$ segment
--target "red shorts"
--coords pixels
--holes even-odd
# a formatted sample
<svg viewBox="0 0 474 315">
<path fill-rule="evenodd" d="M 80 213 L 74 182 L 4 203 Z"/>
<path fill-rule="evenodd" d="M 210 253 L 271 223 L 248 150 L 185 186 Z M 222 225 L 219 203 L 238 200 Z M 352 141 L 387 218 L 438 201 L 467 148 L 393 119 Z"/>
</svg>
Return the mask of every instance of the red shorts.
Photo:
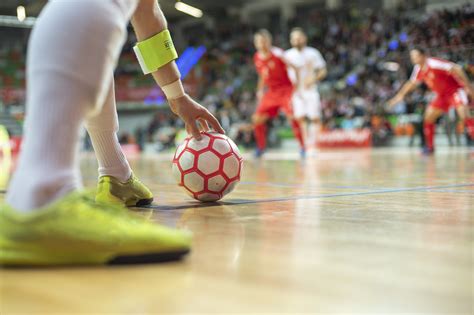
<svg viewBox="0 0 474 315">
<path fill-rule="evenodd" d="M 458 106 L 467 105 L 468 103 L 468 99 L 465 90 L 461 88 L 454 92 L 450 94 L 442 95 L 437 95 L 434 99 L 428 106 L 441 110 L 445 112 L 449 111 L 450 108 L 453 107 L 457 108 Z"/>
<path fill-rule="evenodd" d="M 293 111 L 291 102 L 293 93 L 293 86 L 288 87 L 282 87 L 273 89 L 269 89 L 263 96 L 260 102 L 257 107 L 256 112 L 258 114 L 263 114 L 267 115 L 271 118 L 276 117 L 280 110 L 287 115 L 291 115 Z"/>
</svg>

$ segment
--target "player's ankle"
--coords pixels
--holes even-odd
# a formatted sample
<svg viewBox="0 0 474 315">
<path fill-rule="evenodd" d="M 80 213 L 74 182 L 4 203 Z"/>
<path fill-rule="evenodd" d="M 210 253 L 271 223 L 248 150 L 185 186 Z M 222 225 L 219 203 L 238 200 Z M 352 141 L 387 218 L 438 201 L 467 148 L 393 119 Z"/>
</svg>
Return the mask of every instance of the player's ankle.
<svg viewBox="0 0 474 315">
<path fill-rule="evenodd" d="M 72 192 L 78 189 L 74 184 L 59 187 L 59 190 L 57 187 L 39 186 L 32 188 L 28 189 L 24 189 L 20 192 L 13 192 L 6 200 L 7 204 L 8 204 L 17 211 L 26 213 L 35 211 L 49 205 L 50 204 Z"/>
<path fill-rule="evenodd" d="M 128 167 L 117 167 L 119 168 L 115 168 L 111 169 L 112 168 L 104 169 L 99 169 L 99 178 L 105 176 L 109 176 L 113 177 L 123 183 L 127 182 L 131 177 L 132 175 L 132 170 Z"/>
</svg>

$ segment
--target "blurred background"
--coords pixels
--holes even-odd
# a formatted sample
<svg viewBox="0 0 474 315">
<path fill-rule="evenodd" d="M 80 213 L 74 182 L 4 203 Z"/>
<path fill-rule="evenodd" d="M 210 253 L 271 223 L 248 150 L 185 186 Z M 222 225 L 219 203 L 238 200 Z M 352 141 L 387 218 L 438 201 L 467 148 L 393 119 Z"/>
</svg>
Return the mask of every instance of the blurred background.
<svg viewBox="0 0 474 315">
<path fill-rule="evenodd" d="M 309 36 L 308 45 L 319 49 L 328 64 L 328 77 L 318 86 L 322 97 L 324 130 L 318 142 L 319 147 L 421 146 L 421 121 L 424 108 L 433 95 L 423 86 L 390 112 L 386 111 L 385 102 L 409 76 L 412 69 L 408 54 L 409 47 L 416 45 L 426 48 L 429 54 L 459 63 L 472 78 L 474 74 L 474 6 L 471 0 L 385 0 L 381 1 L 361 0 L 348 1 L 336 0 L 228 0 L 224 1 L 202 0 L 186 0 L 184 5 L 173 0 L 161 0 L 160 4 L 168 19 L 173 37 L 180 56 L 178 64 L 183 75 L 186 91 L 217 115 L 230 136 L 244 149 L 251 149 L 254 145 L 250 118 L 256 106 L 255 92 L 257 77 L 253 64 L 253 32 L 260 28 L 268 28 L 274 36 L 274 45 L 289 49 L 288 35 L 292 27 L 302 27 Z M 161 92 L 150 75 L 143 76 L 131 48 L 136 40 L 131 28 L 115 74 L 117 103 L 120 120 L 120 140 L 126 150 L 152 152 L 171 150 L 183 136 L 182 123 L 171 113 Z M 1 0 L 0 5 L 0 124 L 7 127 L 15 151 L 20 145 L 25 112 L 25 62 L 29 33 L 46 0 Z M 463 146 L 468 144 L 463 127 L 457 124 L 456 112 L 451 111 L 438 122 L 437 132 L 443 135 L 436 138 L 440 145 Z M 269 144 L 275 148 L 297 147 L 290 130 L 283 118 L 274 121 Z M 92 150 L 87 138 L 84 134 L 83 149 Z"/>
</svg>

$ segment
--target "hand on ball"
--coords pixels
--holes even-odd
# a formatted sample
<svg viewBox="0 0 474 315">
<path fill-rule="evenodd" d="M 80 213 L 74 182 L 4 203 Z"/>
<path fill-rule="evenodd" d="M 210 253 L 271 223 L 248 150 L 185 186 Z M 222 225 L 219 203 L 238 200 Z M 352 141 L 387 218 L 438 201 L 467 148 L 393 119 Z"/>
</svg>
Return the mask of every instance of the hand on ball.
<svg viewBox="0 0 474 315">
<path fill-rule="evenodd" d="M 208 131 L 212 128 L 217 132 L 223 134 L 225 133 L 218 120 L 204 107 L 196 102 L 190 97 L 187 95 L 175 99 L 169 100 L 171 110 L 183 120 L 185 124 L 187 132 L 198 140 L 202 139 L 200 131 Z M 199 122 L 200 128 L 197 126 Z"/>
</svg>

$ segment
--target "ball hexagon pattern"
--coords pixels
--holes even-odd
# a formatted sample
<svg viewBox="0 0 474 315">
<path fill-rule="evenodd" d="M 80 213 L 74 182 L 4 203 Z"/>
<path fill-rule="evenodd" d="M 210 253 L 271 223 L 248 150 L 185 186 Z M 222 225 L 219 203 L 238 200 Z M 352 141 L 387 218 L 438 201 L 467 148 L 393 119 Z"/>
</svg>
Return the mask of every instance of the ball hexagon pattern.
<svg viewBox="0 0 474 315">
<path fill-rule="evenodd" d="M 202 139 L 198 141 L 192 137 L 188 137 L 177 149 L 173 159 L 172 172 L 179 186 L 183 187 L 187 193 L 195 199 L 203 202 L 216 201 L 222 198 L 233 190 L 240 180 L 243 163 L 243 158 L 234 142 L 231 139 L 224 135 L 212 132 L 202 132 Z"/>
</svg>

